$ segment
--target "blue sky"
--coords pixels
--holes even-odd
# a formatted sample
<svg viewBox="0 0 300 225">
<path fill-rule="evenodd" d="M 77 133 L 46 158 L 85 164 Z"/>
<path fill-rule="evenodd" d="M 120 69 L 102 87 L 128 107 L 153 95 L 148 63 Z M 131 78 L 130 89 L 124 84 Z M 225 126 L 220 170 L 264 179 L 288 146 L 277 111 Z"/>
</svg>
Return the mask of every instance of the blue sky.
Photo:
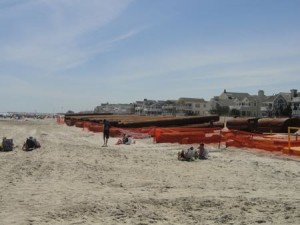
<svg viewBox="0 0 300 225">
<path fill-rule="evenodd" d="M 203 98 L 207 100 L 221 94 L 223 90 L 256 94 L 261 88 L 268 95 L 280 92 L 289 92 L 291 88 L 300 90 L 300 1 L 296 0 L 81 0 L 0 0 L 0 72 L 1 84 L 0 93 L 1 99 L 0 112 L 12 111 L 41 112 L 51 112 L 92 110 L 101 103 L 130 103 L 144 98 L 158 100 L 177 99 L 181 97 Z"/>
</svg>

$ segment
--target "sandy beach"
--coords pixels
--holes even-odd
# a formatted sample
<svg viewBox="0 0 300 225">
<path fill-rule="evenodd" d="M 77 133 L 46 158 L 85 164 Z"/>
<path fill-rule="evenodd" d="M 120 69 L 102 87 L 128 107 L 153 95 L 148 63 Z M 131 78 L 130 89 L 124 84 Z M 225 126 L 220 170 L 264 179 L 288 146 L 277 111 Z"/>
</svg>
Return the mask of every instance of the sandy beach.
<svg viewBox="0 0 300 225">
<path fill-rule="evenodd" d="M 175 144 L 154 144 L 152 138 L 139 140 L 133 145 L 115 145 L 117 138 L 110 138 L 108 147 L 103 147 L 102 133 L 87 132 L 79 128 L 56 124 L 54 119 L 43 120 L 0 120 L 0 137 L 14 138 L 15 149 L 10 152 L 0 152 L 0 224 L 35 224 L 132 224 L 136 225 L 159 224 L 279 224 L 300 224 L 300 158 L 291 158 L 262 151 L 252 151 L 245 149 L 226 148 L 219 149 L 211 144 L 207 146 L 210 152 L 210 160 L 190 162 L 177 161 L 177 152 L 190 146 Z M 22 151 L 22 144 L 29 135 L 36 137 L 42 145 L 40 149 L 29 152 Z"/>
</svg>

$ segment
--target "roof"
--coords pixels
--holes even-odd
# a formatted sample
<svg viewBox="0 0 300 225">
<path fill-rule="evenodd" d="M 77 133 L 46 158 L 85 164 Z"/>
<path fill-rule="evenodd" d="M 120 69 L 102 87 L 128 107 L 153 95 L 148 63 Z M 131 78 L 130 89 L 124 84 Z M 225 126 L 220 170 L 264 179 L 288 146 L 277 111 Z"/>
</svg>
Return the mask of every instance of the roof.
<svg viewBox="0 0 300 225">
<path fill-rule="evenodd" d="M 271 96 L 267 96 L 263 101 L 264 102 L 274 102 L 276 98 L 280 97 L 279 96 L 283 97 L 288 103 L 290 100 L 290 94 L 286 93 L 278 93 L 280 94 L 276 94 Z"/>
<path fill-rule="evenodd" d="M 251 97 L 251 95 L 247 93 L 230 92 L 229 92 L 224 92 L 220 95 L 226 95 L 229 99 L 230 97 L 232 98 L 236 98 L 240 100 L 241 100 L 247 97 L 247 98 Z"/>
<path fill-rule="evenodd" d="M 284 97 L 286 101 L 290 101 L 291 99 L 291 93 L 287 93 L 282 92 L 278 93 Z"/>
<path fill-rule="evenodd" d="M 207 102 L 202 98 L 190 98 L 182 97 L 178 99 L 178 101 L 191 102 L 197 102 L 202 103 Z"/>
</svg>

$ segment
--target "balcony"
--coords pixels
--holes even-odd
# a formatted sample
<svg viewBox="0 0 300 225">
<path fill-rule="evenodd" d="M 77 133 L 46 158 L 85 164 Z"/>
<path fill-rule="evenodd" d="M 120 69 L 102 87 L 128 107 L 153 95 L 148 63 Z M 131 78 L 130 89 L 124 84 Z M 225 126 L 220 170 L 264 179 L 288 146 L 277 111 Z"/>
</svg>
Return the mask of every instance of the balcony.
<svg viewBox="0 0 300 225">
<path fill-rule="evenodd" d="M 176 106 L 174 105 L 165 105 L 161 107 L 163 108 L 161 109 L 169 110 L 176 109 Z"/>
<path fill-rule="evenodd" d="M 177 105 L 176 108 L 177 111 L 192 111 L 192 106 L 181 105 Z"/>
</svg>

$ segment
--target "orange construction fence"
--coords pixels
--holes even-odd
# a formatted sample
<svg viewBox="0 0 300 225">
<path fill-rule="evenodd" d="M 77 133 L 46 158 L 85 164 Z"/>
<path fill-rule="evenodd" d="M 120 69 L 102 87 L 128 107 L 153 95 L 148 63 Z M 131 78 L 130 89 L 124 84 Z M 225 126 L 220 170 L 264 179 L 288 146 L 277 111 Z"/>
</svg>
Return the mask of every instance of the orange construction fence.
<svg viewBox="0 0 300 225">
<path fill-rule="evenodd" d="M 58 116 L 56 118 L 56 122 L 59 124 L 65 124 L 65 122 L 64 117 Z"/>
<path fill-rule="evenodd" d="M 222 141 L 220 133 L 220 129 L 212 128 L 183 128 L 177 127 L 179 128 L 155 128 L 154 134 L 153 138 L 155 143 L 167 143 L 165 142 L 172 143 L 189 144 L 202 142 L 205 143 L 217 143 Z"/>
<path fill-rule="evenodd" d="M 110 132 L 110 136 L 115 137 L 119 137 L 123 135 L 124 134 L 126 134 L 136 139 L 151 137 L 154 135 L 154 127 L 138 128 L 123 128 L 111 127 Z M 103 126 L 102 124 L 86 121 L 77 121 L 76 123 L 75 121 L 75 126 L 78 127 L 83 128 L 81 129 L 97 133 L 99 132 L 103 132 Z"/>
<path fill-rule="evenodd" d="M 213 128 L 156 128 L 153 136 L 154 142 L 159 143 L 178 143 L 183 144 L 208 143 L 225 143 L 227 147 L 229 146 L 241 148 L 252 148 L 265 150 L 273 152 L 274 151 L 280 151 L 284 153 L 287 152 L 283 150 L 288 146 L 288 136 L 283 134 L 261 134 L 241 131 L 235 130 L 229 130 Z M 290 142 L 292 147 L 296 147 L 300 146 L 300 139 L 296 136 L 292 136 Z M 294 151 L 288 153 L 300 156 L 300 151 Z"/>
</svg>

